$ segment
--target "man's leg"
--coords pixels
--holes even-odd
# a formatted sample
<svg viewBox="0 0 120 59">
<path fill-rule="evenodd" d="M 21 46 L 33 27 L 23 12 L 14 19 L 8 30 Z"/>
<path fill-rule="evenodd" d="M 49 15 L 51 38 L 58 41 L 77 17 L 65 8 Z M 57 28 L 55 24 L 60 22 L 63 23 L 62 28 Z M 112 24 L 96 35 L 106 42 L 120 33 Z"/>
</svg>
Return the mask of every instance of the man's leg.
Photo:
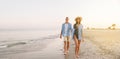
<svg viewBox="0 0 120 59">
<path fill-rule="evenodd" d="M 70 37 L 67 37 L 67 53 L 69 51 L 70 43 Z"/>
<path fill-rule="evenodd" d="M 68 37 L 64 37 L 64 54 L 66 54 L 67 50 L 67 40 L 66 42 L 67 38 Z"/>
</svg>

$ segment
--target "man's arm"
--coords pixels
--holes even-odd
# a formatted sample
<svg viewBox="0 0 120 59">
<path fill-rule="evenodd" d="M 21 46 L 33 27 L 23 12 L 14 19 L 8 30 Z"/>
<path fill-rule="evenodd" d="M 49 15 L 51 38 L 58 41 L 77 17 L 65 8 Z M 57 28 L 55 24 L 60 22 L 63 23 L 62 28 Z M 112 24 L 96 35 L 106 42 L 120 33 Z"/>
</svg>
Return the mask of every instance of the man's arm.
<svg viewBox="0 0 120 59">
<path fill-rule="evenodd" d="M 71 32 L 73 31 L 72 24 L 70 24 L 70 28 Z"/>
<path fill-rule="evenodd" d="M 60 37 L 62 40 L 62 32 L 61 30 Z"/>
<path fill-rule="evenodd" d="M 61 40 L 62 38 L 62 37 L 63 25 L 62 26 L 61 32 L 60 35 Z"/>
</svg>

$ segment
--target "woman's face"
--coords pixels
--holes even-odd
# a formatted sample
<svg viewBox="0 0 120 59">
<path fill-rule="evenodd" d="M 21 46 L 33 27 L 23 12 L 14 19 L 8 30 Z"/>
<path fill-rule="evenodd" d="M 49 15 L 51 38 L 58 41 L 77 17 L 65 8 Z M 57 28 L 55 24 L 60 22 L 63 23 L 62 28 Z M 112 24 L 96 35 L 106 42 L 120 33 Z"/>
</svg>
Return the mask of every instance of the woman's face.
<svg viewBox="0 0 120 59">
<path fill-rule="evenodd" d="M 76 20 L 78 24 L 80 22 L 82 21 L 79 19 Z"/>
</svg>

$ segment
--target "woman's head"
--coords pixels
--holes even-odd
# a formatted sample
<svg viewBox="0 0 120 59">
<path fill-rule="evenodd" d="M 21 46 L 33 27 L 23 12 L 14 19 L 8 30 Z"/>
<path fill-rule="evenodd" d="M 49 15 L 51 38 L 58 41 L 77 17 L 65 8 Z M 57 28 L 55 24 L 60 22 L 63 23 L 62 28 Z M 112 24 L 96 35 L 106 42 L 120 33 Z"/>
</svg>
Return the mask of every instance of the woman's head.
<svg viewBox="0 0 120 59">
<path fill-rule="evenodd" d="M 82 17 L 77 17 L 75 18 L 76 24 L 80 24 L 82 19 Z"/>
</svg>

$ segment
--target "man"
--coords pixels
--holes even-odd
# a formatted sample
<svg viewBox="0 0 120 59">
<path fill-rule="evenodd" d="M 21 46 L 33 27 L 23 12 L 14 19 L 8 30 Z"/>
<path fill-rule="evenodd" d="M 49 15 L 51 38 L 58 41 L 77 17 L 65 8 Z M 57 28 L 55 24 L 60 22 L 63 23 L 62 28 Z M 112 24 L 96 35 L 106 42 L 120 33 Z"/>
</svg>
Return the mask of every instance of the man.
<svg viewBox="0 0 120 59">
<path fill-rule="evenodd" d="M 61 40 L 63 35 L 64 39 L 64 55 L 66 55 L 68 53 L 69 49 L 70 37 L 71 32 L 72 34 L 72 26 L 69 22 L 69 18 L 67 17 L 66 16 L 65 23 L 62 24 L 62 27 L 60 36 Z"/>
</svg>

